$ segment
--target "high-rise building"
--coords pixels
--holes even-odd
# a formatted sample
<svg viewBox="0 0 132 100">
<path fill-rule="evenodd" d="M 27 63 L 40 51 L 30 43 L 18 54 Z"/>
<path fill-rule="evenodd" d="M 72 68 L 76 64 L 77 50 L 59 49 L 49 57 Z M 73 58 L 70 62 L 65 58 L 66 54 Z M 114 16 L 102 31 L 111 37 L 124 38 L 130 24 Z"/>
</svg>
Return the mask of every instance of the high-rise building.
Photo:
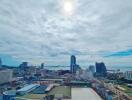
<svg viewBox="0 0 132 100">
<path fill-rule="evenodd" d="M 71 73 L 75 73 L 76 60 L 76 58 L 73 54 L 71 57 L 71 66 L 70 64 Z"/>
<path fill-rule="evenodd" d="M 79 65 L 76 64 L 76 58 L 73 54 L 71 57 L 71 61 L 70 68 L 72 74 L 75 74 L 78 68 L 79 69 L 80 69 Z"/>
<path fill-rule="evenodd" d="M 105 65 L 102 61 L 101 63 L 97 63 L 95 64 L 96 66 L 96 73 L 101 76 L 106 76 L 107 74 L 107 70 Z"/>
</svg>

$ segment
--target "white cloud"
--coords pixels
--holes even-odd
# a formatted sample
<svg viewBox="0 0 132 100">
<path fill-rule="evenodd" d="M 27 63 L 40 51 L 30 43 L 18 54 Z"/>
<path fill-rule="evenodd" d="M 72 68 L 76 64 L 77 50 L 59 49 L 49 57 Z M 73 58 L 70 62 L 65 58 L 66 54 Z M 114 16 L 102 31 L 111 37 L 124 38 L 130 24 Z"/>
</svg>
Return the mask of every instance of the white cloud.
<svg viewBox="0 0 132 100">
<path fill-rule="evenodd" d="M 0 53 L 6 53 L 17 59 L 21 60 L 27 60 L 35 63 L 39 63 L 43 61 L 49 64 L 68 64 L 70 54 L 74 53 L 74 51 L 78 51 L 79 54 L 78 59 L 79 63 L 83 64 L 85 61 L 85 64 L 89 64 L 89 62 L 104 61 L 109 64 L 113 65 L 116 63 L 114 59 L 103 57 L 106 53 L 131 49 L 132 45 L 131 46 L 132 41 L 131 36 L 132 38 L 132 19 L 131 21 L 132 15 L 131 11 L 132 9 L 132 4 L 130 0 L 120 1 L 122 0 L 105 0 L 107 1 L 101 0 L 76 0 L 76 13 L 72 17 L 68 18 L 60 12 L 62 8 L 60 5 L 61 0 L 47 0 L 49 1 L 41 0 L 38 1 L 34 0 L 12 0 L 14 1 L 6 0 L 1 0 L 0 7 Z M 127 59 L 125 65 L 126 64 L 132 64 L 132 63 L 127 63 L 127 60 L 132 60 L 132 57 L 121 59 L 120 57 L 118 63 L 125 62 L 124 59 Z"/>
</svg>

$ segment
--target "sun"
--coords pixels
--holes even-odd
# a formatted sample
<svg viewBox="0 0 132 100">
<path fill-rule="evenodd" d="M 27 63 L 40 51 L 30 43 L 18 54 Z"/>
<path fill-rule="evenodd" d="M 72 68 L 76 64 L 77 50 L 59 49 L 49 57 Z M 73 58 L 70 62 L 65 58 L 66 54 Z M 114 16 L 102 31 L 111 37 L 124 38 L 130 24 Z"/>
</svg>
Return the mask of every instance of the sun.
<svg viewBox="0 0 132 100">
<path fill-rule="evenodd" d="M 73 10 L 73 6 L 72 2 L 68 0 L 69 1 L 65 1 L 64 6 L 64 11 L 69 14 L 71 14 Z"/>
<path fill-rule="evenodd" d="M 62 11 L 65 15 L 70 16 L 74 14 L 75 10 L 75 5 L 74 0 L 63 0 L 62 5 Z"/>
</svg>

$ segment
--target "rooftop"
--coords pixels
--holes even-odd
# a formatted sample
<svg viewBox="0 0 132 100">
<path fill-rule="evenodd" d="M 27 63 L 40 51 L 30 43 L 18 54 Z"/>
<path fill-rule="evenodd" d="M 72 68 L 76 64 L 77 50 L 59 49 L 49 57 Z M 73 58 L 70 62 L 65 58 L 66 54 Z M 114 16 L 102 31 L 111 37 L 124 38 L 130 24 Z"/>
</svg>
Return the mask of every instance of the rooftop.
<svg viewBox="0 0 132 100">
<path fill-rule="evenodd" d="M 32 85 L 28 85 L 18 90 L 18 92 L 26 92 L 32 89 L 33 88 L 40 86 L 37 84 L 30 84 Z"/>
<path fill-rule="evenodd" d="M 51 90 L 48 94 L 49 95 L 63 95 L 63 97 L 69 97 L 70 99 L 71 95 L 71 88 L 67 86 L 57 86 Z"/>
<path fill-rule="evenodd" d="M 83 100 L 87 100 L 89 98 L 91 100 L 102 100 L 100 97 L 93 89 L 89 88 L 72 88 L 72 99 L 68 99 L 71 100 L 82 100 L 82 98 L 85 98 Z"/>
<path fill-rule="evenodd" d="M 47 95 L 43 94 L 34 94 L 30 93 L 32 94 L 27 94 L 23 96 L 17 96 L 16 99 L 17 100 L 18 98 L 26 100 L 43 100 L 41 99 Z"/>
<path fill-rule="evenodd" d="M 15 99 L 16 100 L 22 99 L 27 100 L 42 100 L 44 96 L 45 97 L 46 96 L 45 91 L 45 89 L 48 87 L 46 86 L 39 86 L 37 87 L 28 93 L 24 95 L 17 95 Z"/>
</svg>

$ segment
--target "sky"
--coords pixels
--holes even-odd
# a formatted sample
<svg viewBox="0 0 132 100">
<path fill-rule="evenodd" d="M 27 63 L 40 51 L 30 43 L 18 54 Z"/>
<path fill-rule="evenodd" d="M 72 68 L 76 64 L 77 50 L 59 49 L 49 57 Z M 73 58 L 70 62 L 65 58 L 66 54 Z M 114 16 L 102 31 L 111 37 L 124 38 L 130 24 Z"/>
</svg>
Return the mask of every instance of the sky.
<svg viewBox="0 0 132 100">
<path fill-rule="evenodd" d="M 26 61 L 32 64 L 39 64 L 43 62 L 47 65 L 69 65 L 70 61 L 70 55 L 76 55 L 77 59 L 77 63 L 83 66 L 87 66 L 96 62 L 105 62 L 107 66 L 132 66 L 132 0 L 0 0 L 0 57 L 4 64 L 11 65 L 17 65 L 24 61 Z"/>
</svg>

